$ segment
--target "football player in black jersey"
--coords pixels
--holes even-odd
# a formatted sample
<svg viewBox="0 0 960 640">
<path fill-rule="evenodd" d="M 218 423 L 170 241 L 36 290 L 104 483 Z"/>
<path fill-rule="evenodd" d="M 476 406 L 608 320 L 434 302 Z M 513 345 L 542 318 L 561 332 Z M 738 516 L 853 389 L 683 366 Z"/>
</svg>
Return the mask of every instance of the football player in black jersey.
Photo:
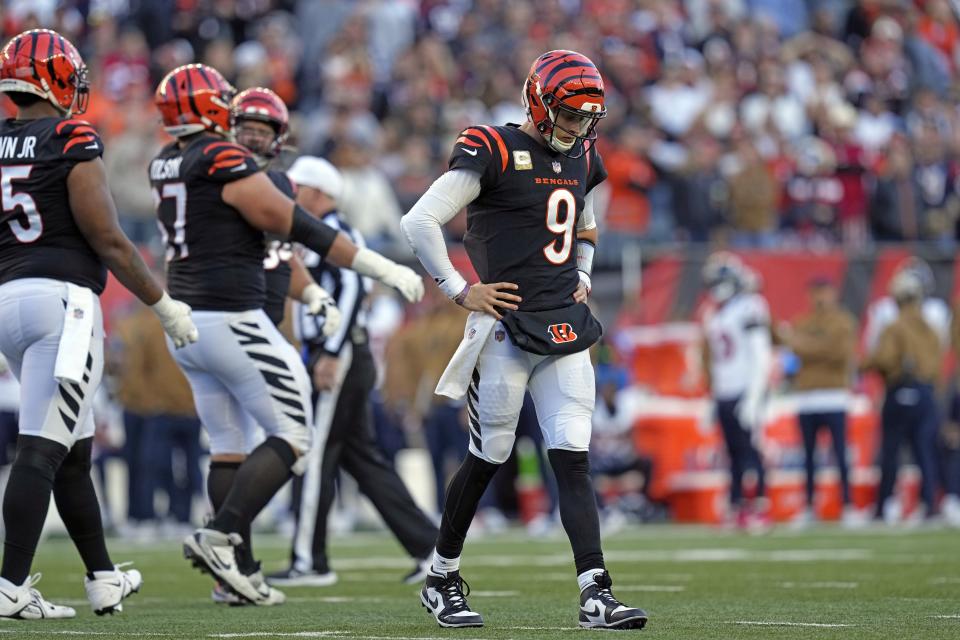
<svg viewBox="0 0 960 640">
<path fill-rule="evenodd" d="M 212 464 L 240 462 L 226 495 L 212 522 L 184 540 L 184 553 L 199 569 L 210 572 L 234 593 L 256 604 L 268 605 L 282 603 L 284 596 L 264 583 L 259 567 L 244 561 L 250 554 L 236 554 L 255 516 L 295 471 L 302 472 L 301 457 L 310 449 L 312 415 L 309 378 L 297 351 L 286 341 L 262 310 L 267 298 L 263 265 L 265 232 L 303 244 L 336 265 L 348 267 L 399 289 L 409 300 L 422 296 L 422 281 L 414 272 L 354 244 L 346 237 L 313 218 L 276 187 L 247 148 L 229 141 L 230 103 L 236 92 L 217 70 L 203 65 L 191 64 L 172 70 L 159 84 L 155 97 L 166 131 L 176 139 L 152 160 L 149 171 L 167 247 L 168 282 L 171 291 L 192 305 L 202 340 L 173 354 L 190 382 L 198 413 L 209 434 Z M 247 456 L 246 437 L 258 424 L 269 436 Z"/>
<path fill-rule="evenodd" d="M 284 318 L 287 296 L 300 300 L 309 314 L 319 317 L 316 324 L 324 336 L 332 335 L 340 326 L 341 314 L 332 297 L 316 283 L 289 241 L 274 239 L 268 240 L 263 265 L 265 273 L 266 299 L 264 310 L 270 320 L 279 327 Z M 237 143 L 249 149 L 275 186 L 289 198 L 295 199 L 294 185 L 283 171 L 270 168 L 270 164 L 281 151 L 287 137 L 289 116 L 286 104 L 270 89 L 257 87 L 243 90 L 231 101 L 231 127 L 233 136 Z M 259 435 L 255 429 L 244 438 L 245 450 L 233 452 L 237 460 L 230 461 L 218 460 L 212 462 L 207 478 L 207 491 L 215 513 L 224 501 L 243 458 L 258 443 Z M 238 606 L 248 604 L 247 600 L 238 596 L 218 582 L 211 593 L 214 602 Z M 255 567 L 251 538 L 245 536 L 244 544 L 238 547 L 239 561 L 247 567 Z"/>
<path fill-rule="evenodd" d="M 143 302 L 153 307 L 171 340 L 179 347 L 198 339 L 188 305 L 173 300 L 153 278 L 136 249 L 120 229 L 101 158 L 104 148 L 94 127 L 73 117 L 83 112 L 89 96 L 85 65 L 73 45 L 59 34 L 48 30 L 31 30 L 12 38 L 0 53 L 0 88 L 17 106 L 17 117 L 0 122 L 0 350 L 21 384 L 18 448 L 4 496 L 3 511 L 6 533 L 0 583 L 0 617 L 29 619 L 74 617 L 74 609 L 46 602 L 35 588 L 30 569 L 52 493 L 59 512 L 87 570 L 85 584 L 88 599 L 97 615 L 122 610 L 121 600 L 139 589 L 143 579 L 138 571 L 118 569 L 110 559 L 104 541 L 99 506 L 90 475 L 94 423 L 90 408 L 103 372 L 103 325 L 98 295 L 104 290 L 107 269 Z"/>
<path fill-rule="evenodd" d="M 611 579 L 604 566 L 596 505 L 589 473 L 588 451 L 595 394 L 594 374 L 588 351 L 602 331 L 586 304 L 597 236 L 591 190 L 607 177 L 595 144 L 595 126 L 605 114 L 603 82 L 594 64 L 582 54 L 561 50 L 547 52 L 534 61 L 521 96 L 529 118 L 523 125 L 469 127 L 456 139 L 447 172 L 436 181 L 401 222 L 404 233 L 428 272 L 451 299 L 471 310 L 465 339 L 438 385 L 437 394 L 467 399 L 470 437 L 469 454 L 449 485 L 434 561 L 421 593 L 421 602 L 443 627 L 482 626 L 482 617 L 468 606 L 459 569 L 464 540 L 484 489 L 513 448 L 518 417 L 526 390 L 531 392 L 558 485 L 561 520 L 572 545 L 580 594 L 579 625 L 590 628 L 641 629 L 648 619 L 644 611 L 621 604 L 611 593 Z M 481 282 L 470 285 L 454 268 L 447 255 L 440 227 L 467 206 L 467 232 L 463 241 Z"/>
<path fill-rule="evenodd" d="M 289 117 L 287 107 L 279 96 L 269 88 L 255 87 L 240 92 L 231 103 L 231 122 L 234 139 L 253 153 L 273 183 L 289 198 L 295 199 L 294 186 L 284 171 L 270 167 L 270 163 L 279 155 L 287 138 Z M 311 315 L 324 315 L 323 332 L 327 336 L 335 332 L 340 320 L 340 315 L 335 303 L 327 292 L 317 285 L 299 257 L 293 250 L 290 241 L 269 240 L 264 261 L 266 276 L 266 305 L 264 311 L 278 327 L 284 318 L 285 303 L 288 296 L 303 303 Z"/>
</svg>

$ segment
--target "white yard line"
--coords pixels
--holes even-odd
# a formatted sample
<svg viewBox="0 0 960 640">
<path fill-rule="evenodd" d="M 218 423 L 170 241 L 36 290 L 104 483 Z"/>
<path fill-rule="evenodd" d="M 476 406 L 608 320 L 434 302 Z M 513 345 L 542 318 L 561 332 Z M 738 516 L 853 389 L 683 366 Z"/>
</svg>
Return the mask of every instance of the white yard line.
<svg viewBox="0 0 960 640">
<path fill-rule="evenodd" d="M 856 589 L 860 584 L 856 582 L 835 582 L 825 581 L 823 582 L 784 582 L 780 583 L 781 588 L 794 589 Z"/>
<path fill-rule="evenodd" d="M 752 626 L 771 626 L 802 627 L 831 628 L 853 627 L 858 625 L 838 623 L 812 623 L 784 621 L 729 621 L 724 624 Z"/>
<path fill-rule="evenodd" d="M 685 591 L 686 587 L 682 585 L 619 585 L 614 588 L 618 592 L 671 592 L 673 593 Z"/>
</svg>

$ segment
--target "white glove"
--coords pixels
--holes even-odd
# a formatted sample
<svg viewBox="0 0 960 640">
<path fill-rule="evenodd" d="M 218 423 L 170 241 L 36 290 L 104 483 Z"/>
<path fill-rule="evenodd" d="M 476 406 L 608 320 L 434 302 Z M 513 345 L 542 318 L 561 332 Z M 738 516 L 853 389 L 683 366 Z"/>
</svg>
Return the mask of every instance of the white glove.
<svg viewBox="0 0 960 640">
<path fill-rule="evenodd" d="M 164 292 L 160 300 L 150 307 L 159 319 L 165 332 L 172 340 L 177 349 L 198 341 L 198 331 L 191 317 L 191 307 L 185 303 L 171 298 L 168 293 Z"/>
<path fill-rule="evenodd" d="M 398 290 L 408 302 L 417 302 L 421 300 L 424 294 L 424 287 L 422 278 L 414 271 L 406 266 L 400 265 L 367 248 L 360 248 L 357 253 L 351 268 L 361 274 L 376 279 L 385 284 Z"/>
<path fill-rule="evenodd" d="M 339 329 L 342 319 L 342 315 L 334 300 L 327 291 L 315 283 L 310 283 L 303 289 L 300 300 L 306 307 L 308 313 L 315 316 L 323 316 L 324 322 L 321 330 L 324 338 L 331 336 Z"/>
<path fill-rule="evenodd" d="M 751 394 L 749 393 L 741 397 L 735 408 L 735 414 L 742 428 L 747 431 L 754 431 L 762 426 L 763 400 L 762 395 Z"/>
</svg>

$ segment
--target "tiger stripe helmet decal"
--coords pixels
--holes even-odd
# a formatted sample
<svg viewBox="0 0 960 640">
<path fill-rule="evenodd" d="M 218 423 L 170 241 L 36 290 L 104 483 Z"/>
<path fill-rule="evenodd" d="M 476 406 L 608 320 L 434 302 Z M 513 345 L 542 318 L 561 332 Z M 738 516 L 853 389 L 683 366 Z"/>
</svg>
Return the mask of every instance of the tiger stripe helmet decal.
<svg viewBox="0 0 960 640">
<path fill-rule="evenodd" d="M 529 118 L 551 148 L 572 158 L 582 157 L 587 152 L 596 136 L 595 128 L 599 120 L 606 116 L 604 85 L 599 71 L 589 58 L 576 52 L 565 50 L 555 50 L 543 54 L 533 63 L 523 88 L 522 99 Z M 566 122 L 576 123 L 575 129 L 559 124 L 558 119 L 563 112 Z M 562 137 L 572 138 L 565 142 Z"/>
<path fill-rule="evenodd" d="M 230 103 L 236 93 L 235 88 L 214 68 L 201 64 L 189 64 L 177 68 L 168 73 L 160 83 L 155 93 L 155 103 L 160 112 L 165 130 L 174 137 L 181 137 L 209 130 L 227 136 L 230 130 Z"/>
<path fill-rule="evenodd" d="M 89 99 L 89 85 L 87 79 L 87 68 L 77 50 L 71 42 L 55 31 L 44 29 L 34 29 L 20 34 L 11 39 L 0 52 L 0 92 L 28 93 L 44 98 L 67 117 L 85 112 Z"/>
</svg>

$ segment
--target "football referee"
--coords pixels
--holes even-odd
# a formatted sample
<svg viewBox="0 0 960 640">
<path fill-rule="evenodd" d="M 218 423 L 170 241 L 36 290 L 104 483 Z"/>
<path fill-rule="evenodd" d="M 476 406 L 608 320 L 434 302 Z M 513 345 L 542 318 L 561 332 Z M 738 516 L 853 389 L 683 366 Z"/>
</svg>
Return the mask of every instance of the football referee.
<svg viewBox="0 0 960 640">
<path fill-rule="evenodd" d="M 421 581 L 429 564 L 438 532 L 434 524 L 417 506 L 391 464 L 379 450 L 375 440 L 369 398 L 376 382 L 376 368 L 368 343 L 363 302 L 370 285 L 356 272 L 326 264 L 315 254 L 308 253 L 303 259 L 315 280 L 335 298 L 343 319 L 339 331 L 325 339 L 315 317 L 302 313 L 297 316 L 297 331 L 308 357 L 308 368 L 313 378 L 316 406 L 315 414 L 316 438 L 326 441 L 326 446 L 316 448 L 323 456 L 310 455 L 301 483 L 297 513 L 297 523 L 289 569 L 269 575 L 266 580 L 274 586 L 327 586 L 337 583 L 337 574 L 331 570 L 327 553 L 327 519 L 335 494 L 335 479 L 341 467 L 356 480 L 362 493 L 368 497 L 396 538 L 415 562 L 413 569 L 403 580 L 409 584 Z M 360 246 L 364 246 L 362 237 L 338 217 L 335 204 L 342 190 L 342 177 L 334 166 L 320 158 L 306 156 L 298 159 L 287 173 L 297 188 L 297 202 L 310 213 L 346 234 Z"/>
</svg>

